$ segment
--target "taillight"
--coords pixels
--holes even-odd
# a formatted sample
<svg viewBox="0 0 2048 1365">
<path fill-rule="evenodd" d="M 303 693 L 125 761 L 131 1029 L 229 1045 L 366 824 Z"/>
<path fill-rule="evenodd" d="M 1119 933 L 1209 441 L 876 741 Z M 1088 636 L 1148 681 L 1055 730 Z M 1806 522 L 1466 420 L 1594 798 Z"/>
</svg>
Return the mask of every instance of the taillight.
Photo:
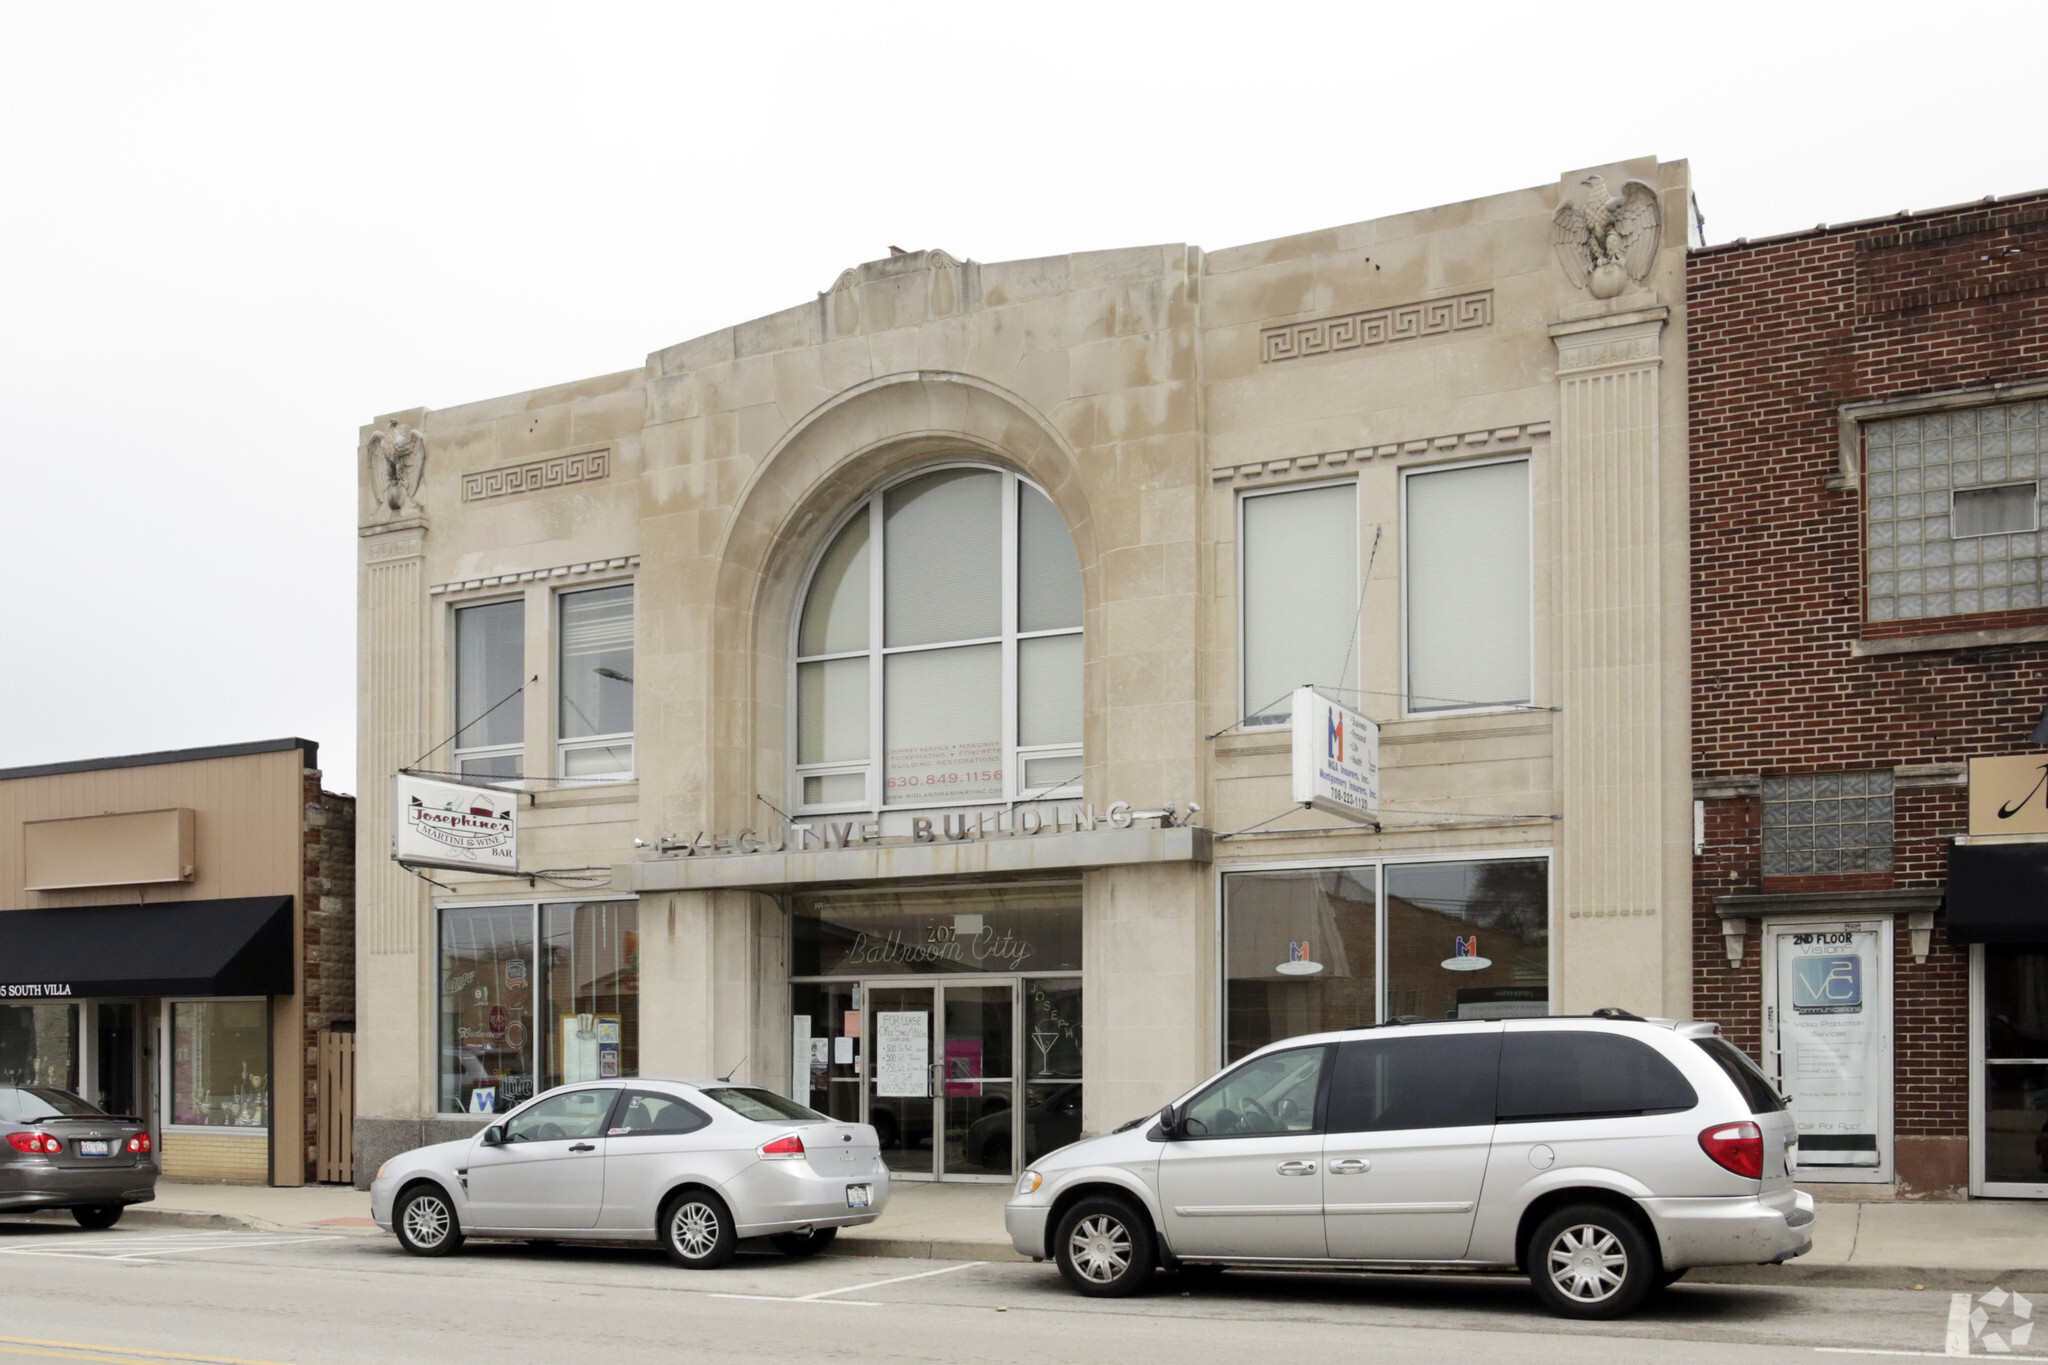
<svg viewBox="0 0 2048 1365">
<path fill-rule="evenodd" d="M 32 1132 L 19 1132 L 8 1135 L 8 1143 L 14 1150 L 31 1154 L 48 1154 L 53 1155 L 61 1153 L 62 1147 L 61 1142 L 53 1136 Z"/>
<path fill-rule="evenodd" d="M 1741 1122 L 1711 1127 L 1701 1132 L 1698 1141 L 1704 1152 L 1720 1166 L 1737 1175 L 1751 1179 L 1761 1179 L 1763 1174 L 1763 1141 L 1760 1128 L 1754 1122 Z"/>
<path fill-rule="evenodd" d="M 126 1150 L 131 1153 L 148 1154 L 152 1149 L 152 1142 L 149 1134 L 145 1132 L 130 1137 L 126 1144 Z"/>
<path fill-rule="evenodd" d="M 760 1156 L 767 1159 L 801 1159 L 805 1154 L 805 1148 L 800 1136 L 792 1134 L 762 1145 L 759 1149 Z"/>
</svg>

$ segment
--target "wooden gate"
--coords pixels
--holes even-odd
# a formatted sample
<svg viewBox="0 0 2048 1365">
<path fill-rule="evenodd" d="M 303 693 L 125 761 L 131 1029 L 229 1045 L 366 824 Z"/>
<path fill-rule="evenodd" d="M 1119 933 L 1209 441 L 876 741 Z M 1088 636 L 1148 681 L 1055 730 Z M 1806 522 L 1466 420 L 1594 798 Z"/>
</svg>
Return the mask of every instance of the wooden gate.
<svg viewBox="0 0 2048 1365">
<path fill-rule="evenodd" d="M 355 1106 L 355 1035 L 351 1032 L 321 1031 L 317 1031 L 317 1133 L 316 1152 L 317 1180 L 324 1183 L 353 1184 L 353 1122 Z"/>
</svg>

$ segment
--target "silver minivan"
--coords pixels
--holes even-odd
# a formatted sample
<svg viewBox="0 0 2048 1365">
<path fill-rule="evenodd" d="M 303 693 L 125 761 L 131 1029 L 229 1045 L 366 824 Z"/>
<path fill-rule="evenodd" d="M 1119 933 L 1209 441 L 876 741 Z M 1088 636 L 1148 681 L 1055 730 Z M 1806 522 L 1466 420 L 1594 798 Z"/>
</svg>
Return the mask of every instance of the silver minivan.
<svg viewBox="0 0 2048 1365">
<path fill-rule="evenodd" d="M 1157 1269 L 1199 1272 L 1228 1267 L 1523 1270 L 1552 1310 L 1576 1318 L 1616 1318 L 1697 1265 L 1780 1263 L 1811 1249 L 1814 1201 L 1792 1187 L 1794 1117 L 1760 1070 L 1711 1023 L 1646 1019 L 1605 1009 L 1591 1016 L 1396 1024 L 1293 1038 L 1260 1049 L 1150 1118 L 1052 1152 L 1023 1173 L 1005 1214 L 1014 1247 L 1035 1260 L 1053 1259 L 1074 1289 L 1098 1297 L 1138 1293 Z"/>
</svg>

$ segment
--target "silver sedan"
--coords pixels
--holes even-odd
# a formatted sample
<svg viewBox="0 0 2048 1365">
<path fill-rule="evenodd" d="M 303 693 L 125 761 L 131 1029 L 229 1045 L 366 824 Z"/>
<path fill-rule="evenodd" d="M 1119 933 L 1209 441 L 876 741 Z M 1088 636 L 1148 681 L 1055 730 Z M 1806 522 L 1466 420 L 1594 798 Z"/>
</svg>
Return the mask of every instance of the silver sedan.
<svg viewBox="0 0 2048 1365">
<path fill-rule="evenodd" d="M 110 1115 L 73 1093 L 49 1087 L 0 1084 L 0 1212 L 68 1208 L 82 1228 L 112 1228 L 128 1205 L 153 1200 L 158 1172 L 149 1131 L 143 1120 Z"/>
<path fill-rule="evenodd" d="M 471 1138 L 416 1149 L 385 1162 L 371 1188 L 373 1218 L 412 1254 L 448 1255 L 469 1236 L 546 1240 L 656 1240 L 679 1266 L 709 1269 L 730 1259 L 740 1238 L 767 1236 L 779 1250 L 792 1255 L 815 1255 L 841 1228 L 873 1222 L 886 1207 L 890 1181 L 873 1127 L 836 1121 L 762 1088 L 723 1082 L 636 1079 L 561 1087 L 534 1098 Z"/>
</svg>

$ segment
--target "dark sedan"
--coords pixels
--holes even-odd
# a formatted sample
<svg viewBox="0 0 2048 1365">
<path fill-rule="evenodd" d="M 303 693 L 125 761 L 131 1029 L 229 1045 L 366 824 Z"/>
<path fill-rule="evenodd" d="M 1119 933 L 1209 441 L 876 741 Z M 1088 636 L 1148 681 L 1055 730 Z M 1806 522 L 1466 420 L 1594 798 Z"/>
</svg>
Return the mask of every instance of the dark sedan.
<svg viewBox="0 0 2048 1365">
<path fill-rule="evenodd" d="M 80 1097 L 52 1087 L 0 1085 L 0 1212 L 69 1208 L 79 1225 L 93 1230 L 113 1227 L 127 1205 L 153 1200 L 158 1172 L 147 1127 L 140 1119 L 111 1116 Z"/>
</svg>

